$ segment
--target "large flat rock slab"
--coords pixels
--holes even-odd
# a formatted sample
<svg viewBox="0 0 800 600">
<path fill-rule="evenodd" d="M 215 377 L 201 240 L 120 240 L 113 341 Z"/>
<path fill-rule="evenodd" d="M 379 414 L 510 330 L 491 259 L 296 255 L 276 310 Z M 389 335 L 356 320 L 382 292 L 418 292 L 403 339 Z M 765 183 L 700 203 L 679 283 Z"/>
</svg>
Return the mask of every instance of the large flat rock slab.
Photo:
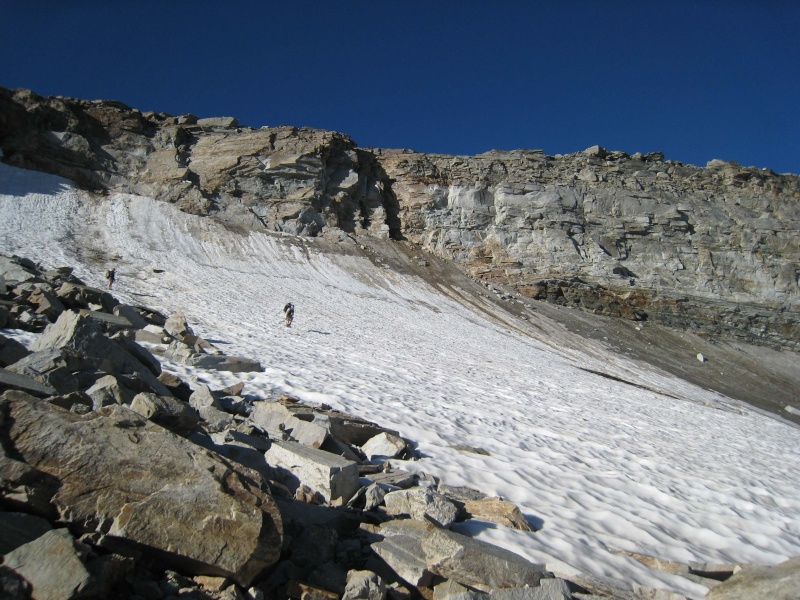
<svg viewBox="0 0 800 600">
<path fill-rule="evenodd" d="M 494 545 L 450 531 L 438 528 L 429 523 L 412 519 L 389 522 L 382 525 L 378 533 L 384 539 L 372 545 L 373 550 L 403 579 L 413 585 L 427 585 L 435 574 L 468 587 L 485 592 L 503 588 L 537 587 L 542 579 L 551 577 L 544 565 L 532 563 L 519 555 Z"/>
<path fill-rule="evenodd" d="M 0 460 L 0 469 L 24 463 L 59 483 L 54 494 L 52 487 L 45 490 L 59 518 L 74 531 L 103 533 L 108 541 L 122 547 L 130 546 L 156 554 L 183 572 L 229 577 L 244 587 L 280 557 L 282 526 L 278 509 L 258 473 L 232 464 L 155 424 L 123 406 L 109 406 L 82 417 L 42 402 L 24 393 L 11 390 L 0 396 L 0 433 L 14 452 L 14 461 Z M 0 471 L 0 480 L 20 477 Z"/>
</svg>

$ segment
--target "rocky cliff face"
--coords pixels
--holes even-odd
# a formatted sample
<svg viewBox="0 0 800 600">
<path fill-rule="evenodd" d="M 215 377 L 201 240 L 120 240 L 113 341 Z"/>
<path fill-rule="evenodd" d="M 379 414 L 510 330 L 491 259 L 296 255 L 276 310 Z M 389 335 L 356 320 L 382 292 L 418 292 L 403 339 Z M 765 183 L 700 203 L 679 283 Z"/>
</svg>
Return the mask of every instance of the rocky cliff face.
<svg viewBox="0 0 800 600">
<path fill-rule="evenodd" d="M 384 206 L 384 174 L 372 153 L 359 149 L 348 136 L 333 132 L 297 127 L 260 128 L 239 127 L 235 118 L 198 119 L 192 115 L 176 117 L 154 112 L 143 113 L 117 102 L 40 97 L 28 90 L 0 90 L 0 141 L 6 163 L 58 174 L 91 189 L 120 191 L 177 203 L 185 212 L 215 217 L 233 226 L 283 231 L 292 234 L 314 236 L 328 228 L 387 237 L 396 218 Z"/>
<path fill-rule="evenodd" d="M 727 334 L 768 343 L 797 345 L 800 335 L 798 327 L 798 262 L 800 258 L 800 179 L 714 160 L 705 169 L 665 160 L 660 153 L 631 156 L 594 147 L 575 155 L 552 157 L 538 151 L 492 152 L 471 158 L 377 150 L 399 204 L 403 235 L 432 251 L 457 261 L 475 276 L 508 286 L 523 295 L 609 315 L 652 320 L 700 332 Z"/>
<path fill-rule="evenodd" d="M 613 316 L 650 320 L 702 333 L 797 349 L 800 345 L 800 178 L 713 160 L 704 169 L 664 159 L 660 153 L 630 155 L 597 147 L 568 156 L 548 156 L 540 151 L 491 152 L 471 158 L 360 148 L 346 135 L 313 129 L 240 127 L 234 118 L 207 119 L 140 112 L 116 102 L 44 98 L 25 90 L 0 90 L 0 142 L 6 163 L 60 174 L 90 188 L 146 195 L 177 204 L 187 212 L 212 216 L 234 227 L 266 229 L 300 235 L 368 234 L 383 238 L 406 239 L 435 254 L 454 260 L 472 275 L 517 294 Z"/>
</svg>

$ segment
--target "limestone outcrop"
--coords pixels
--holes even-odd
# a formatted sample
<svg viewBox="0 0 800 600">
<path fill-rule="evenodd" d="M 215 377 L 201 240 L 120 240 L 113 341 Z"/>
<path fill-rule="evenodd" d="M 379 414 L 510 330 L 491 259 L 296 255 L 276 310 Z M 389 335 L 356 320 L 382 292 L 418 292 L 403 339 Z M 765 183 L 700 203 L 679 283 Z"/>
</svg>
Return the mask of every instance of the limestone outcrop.
<svg viewBox="0 0 800 600">
<path fill-rule="evenodd" d="M 453 259 L 473 275 L 517 294 L 608 315 L 656 322 L 703 333 L 722 334 L 750 341 L 796 347 L 800 341 L 800 292 L 797 267 L 800 256 L 800 178 L 715 160 L 703 168 L 664 159 L 663 154 L 635 155 L 595 148 L 568 156 L 548 156 L 539 151 L 492 152 L 470 158 L 377 150 L 379 162 L 393 182 L 403 235 L 432 252 Z"/>
<path fill-rule="evenodd" d="M 330 235 L 339 240 L 355 233 L 404 240 L 452 261 L 510 298 L 519 295 L 622 318 L 648 320 L 704 334 L 728 336 L 749 342 L 797 349 L 800 344 L 800 240 L 800 177 L 713 159 L 703 168 L 665 159 L 663 153 L 629 154 L 596 146 L 575 154 L 550 156 L 539 150 L 495 151 L 472 157 L 427 154 L 404 150 L 361 149 L 345 134 L 307 128 L 242 126 L 231 117 L 205 119 L 139 111 L 118 102 L 42 97 L 30 91 L 0 89 L 0 149 L 7 164 L 56 173 L 89 189 L 145 195 L 176 204 L 184 211 L 217 218 L 231 227 L 277 231 L 306 236 Z M 45 294 L 37 299 L 43 315 L 58 309 Z"/>
</svg>

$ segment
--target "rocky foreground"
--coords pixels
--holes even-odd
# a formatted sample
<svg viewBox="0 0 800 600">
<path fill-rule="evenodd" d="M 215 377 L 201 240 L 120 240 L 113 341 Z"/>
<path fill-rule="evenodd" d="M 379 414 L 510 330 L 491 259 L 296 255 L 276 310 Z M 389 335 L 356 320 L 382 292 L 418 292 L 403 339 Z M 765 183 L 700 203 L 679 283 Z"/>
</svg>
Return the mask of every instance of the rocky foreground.
<svg viewBox="0 0 800 600">
<path fill-rule="evenodd" d="M 166 316 L 144 307 L 121 304 L 110 292 L 87 286 L 66 267 L 49 270 L 20 257 L 0 257 L 0 327 L 37 333 L 29 347 L 0 334 L 0 556 L 0 587 L 2 598 L 144 598 L 457 599 L 476 598 L 559 600 L 601 598 L 684 598 L 671 592 L 583 576 L 556 577 L 546 566 L 450 530 L 451 525 L 470 518 L 531 532 L 531 525 L 513 503 L 392 467 L 392 458 L 414 459 L 414 443 L 379 425 L 318 405 L 303 404 L 289 397 L 257 398 L 246 394 L 241 383 L 219 391 L 163 370 L 158 356 L 203 369 L 243 372 L 262 369 L 256 361 L 225 355 L 211 343 L 195 335 L 181 314 Z M 686 565 L 630 554 L 651 568 L 678 574 L 711 588 L 708 598 L 798 598 L 800 558 L 771 568 L 748 565 Z"/>
<path fill-rule="evenodd" d="M 354 234 L 407 240 L 424 250 L 453 261 L 469 274 L 519 295 L 616 317 L 648 321 L 693 332 L 782 348 L 800 348 L 800 236 L 800 177 L 713 159 L 703 168 L 666 159 L 662 153 L 630 154 L 596 146 L 575 154 L 551 156 L 537 150 L 495 151 L 472 157 L 424 154 L 408 150 L 362 149 L 345 134 L 298 127 L 244 127 L 231 117 L 202 119 L 135 110 L 119 102 L 42 97 L 30 91 L 0 89 L 0 149 L 7 164 L 57 174 L 91 190 L 127 192 L 174 203 L 186 212 L 209 216 L 237 229 L 279 231 L 296 235 L 342 237 Z"/>
</svg>

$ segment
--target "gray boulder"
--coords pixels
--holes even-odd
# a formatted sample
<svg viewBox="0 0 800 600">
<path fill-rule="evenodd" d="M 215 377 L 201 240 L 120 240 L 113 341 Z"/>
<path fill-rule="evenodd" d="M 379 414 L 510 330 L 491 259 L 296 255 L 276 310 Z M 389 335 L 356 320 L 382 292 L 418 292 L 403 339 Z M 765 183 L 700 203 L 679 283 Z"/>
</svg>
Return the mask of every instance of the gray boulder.
<svg viewBox="0 0 800 600">
<path fill-rule="evenodd" d="M 258 474 L 243 467 L 234 469 L 230 463 L 121 406 L 106 407 L 82 417 L 42 403 L 24 393 L 9 391 L 0 396 L 0 412 L 6 417 L 0 424 L 0 434 L 14 446 L 17 460 L 0 460 L 0 499 L 32 502 L 47 497 L 59 520 L 78 532 L 102 534 L 102 544 L 110 549 L 125 548 L 148 552 L 155 551 L 162 561 L 188 573 L 225 576 L 245 587 L 279 558 L 282 533 L 280 513 Z M 32 472 L 26 461 L 35 462 L 36 468 Z"/>
<path fill-rule="evenodd" d="M 473 591 L 452 580 L 447 580 L 434 587 L 433 594 L 433 600 L 459 600 L 488 599 L 489 595 L 485 593 Z"/>
<path fill-rule="evenodd" d="M 233 426 L 235 422 L 233 416 L 213 406 L 204 406 L 197 409 L 199 416 L 202 421 L 205 428 L 209 433 L 214 433 L 221 432 Z"/>
<path fill-rule="evenodd" d="M 347 573 L 346 585 L 342 600 L 385 600 L 387 592 L 386 584 L 380 576 L 371 571 L 352 570 Z"/>
<path fill-rule="evenodd" d="M 189 325 L 183 312 L 177 312 L 168 317 L 164 325 L 164 330 L 178 340 L 182 340 L 184 336 L 195 334 Z"/>
<path fill-rule="evenodd" d="M 221 411 L 222 407 L 214 394 L 209 387 L 203 384 L 197 384 L 189 399 L 190 406 L 198 410 L 207 407 L 213 407 Z"/>
<path fill-rule="evenodd" d="M 343 454 L 353 458 L 353 452 L 349 446 L 360 446 L 377 435 L 385 432 L 395 435 L 397 433 L 365 420 L 337 411 L 326 405 L 302 403 L 288 396 L 282 396 L 277 401 L 255 402 L 250 418 L 253 422 L 267 431 L 276 439 L 287 437 L 290 430 L 296 430 L 292 437 L 312 446 L 319 442 L 321 448 L 339 454 Z M 307 426 L 297 421 L 313 424 Z"/>
<path fill-rule="evenodd" d="M 315 448 L 320 448 L 324 443 L 328 435 L 328 428 L 320 425 L 318 420 L 310 421 L 300 419 L 293 415 L 285 421 L 283 425 L 286 432 L 292 439 L 302 444 Z"/>
<path fill-rule="evenodd" d="M 415 586 L 428 586 L 435 575 L 452 580 L 466 587 L 485 592 L 503 588 L 537 587 L 543 578 L 550 577 L 543 565 L 531 563 L 522 557 L 502 548 L 415 520 L 401 520 L 384 523 L 378 532 L 384 539 L 372 544 L 372 548 L 400 578 Z"/>
<path fill-rule="evenodd" d="M 406 444 L 404 440 L 398 436 L 387 432 L 382 432 L 376 436 L 372 437 L 362 446 L 362 450 L 369 460 L 377 458 L 394 458 L 403 453 L 406 449 Z"/>
<path fill-rule="evenodd" d="M 509 588 L 492 590 L 487 596 L 493 600 L 571 600 L 572 598 L 567 582 L 561 579 L 555 578 L 549 578 L 547 579 L 542 579 L 539 586 L 532 587 Z"/>
<path fill-rule="evenodd" d="M 224 411 L 235 415 L 246 416 L 249 414 L 249 406 L 245 399 L 238 396 L 218 396 L 217 400 Z"/>
<path fill-rule="evenodd" d="M 49 531 L 38 538 L 6 554 L 3 564 L 22 576 L 32 585 L 34 598 L 38 600 L 72 600 L 94 596 L 96 590 L 94 580 L 85 567 L 75 547 L 75 541 L 67 529 L 58 529 Z"/>
<path fill-rule="evenodd" d="M 250 418 L 253 423 L 265 431 L 274 439 L 283 439 L 284 433 L 284 424 L 292 415 L 288 408 L 281 402 L 267 401 L 259 401 L 254 403 L 253 410 L 250 415 Z"/>
<path fill-rule="evenodd" d="M 135 395 L 130 405 L 130 409 L 151 421 L 179 434 L 185 434 L 198 424 L 199 418 L 197 411 L 187 404 L 173 397 L 165 397 L 146 392 Z"/>
<path fill-rule="evenodd" d="M 0 276 L 2 276 L 7 286 L 13 283 L 19 283 L 32 280 L 36 278 L 36 268 L 34 263 L 16 256 L 10 257 L 4 255 L 0 255 Z"/>
<path fill-rule="evenodd" d="M 429 535 L 434 526 L 425 522 L 413 520 L 396 520 L 387 522 L 380 527 L 379 535 L 384 536 L 382 540 L 371 544 L 371 548 L 402 580 L 415 587 L 423 586 L 428 587 L 434 580 L 434 574 L 429 568 L 421 542 Z"/>
<path fill-rule="evenodd" d="M 502 548 L 449 531 L 435 528 L 422 541 L 422 546 L 427 563 L 432 571 L 441 576 L 482 591 L 509 587 L 538 586 L 541 579 L 547 575 L 545 565 L 532 563 L 518 555 Z"/>
<path fill-rule="evenodd" d="M 162 373 L 161 364 L 155 356 L 148 350 L 126 335 L 119 333 L 110 338 L 143 365 L 155 376 L 157 377 Z"/>
<path fill-rule="evenodd" d="M 66 348 L 85 359 L 91 359 L 100 370 L 113 374 L 131 375 L 140 380 L 156 393 L 165 396 L 172 395 L 148 368 L 119 345 L 104 335 L 99 325 L 89 317 L 72 311 L 66 311 L 37 338 L 31 346 L 32 351 Z"/>
<path fill-rule="evenodd" d="M 113 308 L 114 314 L 127 320 L 131 325 L 133 327 L 137 329 L 144 329 L 149 326 L 148 321 L 132 306 L 125 304 L 121 304 Z"/>
<path fill-rule="evenodd" d="M 455 505 L 445 497 L 428 487 L 419 487 L 411 489 L 394 491 L 385 495 L 384 499 L 387 513 L 394 515 L 406 514 L 415 519 L 429 521 L 440 527 L 449 528 L 456 518 L 458 511 Z"/>
<path fill-rule="evenodd" d="M 746 566 L 726 581 L 710 590 L 706 597 L 710 600 L 761 600 L 765 599 L 800 600 L 800 557 L 794 557 L 773 567 L 758 566 Z"/>
<path fill-rule="evenodd" d="M 197 119 L 196 124 L 202 127 L 213 127 L 230 128 L 238 126 L 239 122 L 237 118 L 233 117 L 211 117 L 209 118 L 203 118 Z"/>
<path fill-rule="evenodd" d="M 345 504 L 359 488 L 358 464 L 335 455 L 294 442 L 284 441 L 274 441 L 265 455 L 268 463 L 275 469 L 277 478 L 287 485 L 293 494 L 302 484 L 321 495 L 325 502 L 333 504 Z"/>
<path fill-rule="evenodd" d="M 0 368 L 0 391 L 11 389 L 17 389 L 22 390 L 39 397 L 46 397 L 58 394 L 57 390 L 49 384 L 40 381 L 30 376 L 13 372 L 5 368 Z"/>
<path fill-rule="evenodd" d="M 65 282 L 55 291 L 58 297 L 67 308 L 74 309 L 91 309 L 89 310 L 101 309 L 107 313 L 112 313 L 115 306 L 119 304 L 119 301 L 107 291 L 73 282 Z"/>
<path fill-rule="evenodd" d="M 48 349 L 31 353 L 8 367 L 9 371 L 28 376 L 54 388 L 58 393 L 67 394 L 79 390 L 79 382 L 72 372 L 79 370 L 84 366 L 80 360 L 67 350 L 57 349 Z"/>
<path fill-rule="evenodd" d="M 36 314 L 42 314 L 48 318 L 51 322 L 55 321 L 61 313 L 65 310 L 64 306 L 55 294 L 42 287 L 38 287 L 27 299 L 29 304 L 35 307 Z"/>
<path fill-rule="evenodd" d="M 94 409 L 96 410 L 105 406 L 116 404 L 130 404 L 133 399 L 134 395 L 132 391 L 121 385 L 117 378 L 112 375 L 106 375 L 97 380 L 91 387 L 86 390 L 86 394 L 92 398 Z"/>
</svg>

